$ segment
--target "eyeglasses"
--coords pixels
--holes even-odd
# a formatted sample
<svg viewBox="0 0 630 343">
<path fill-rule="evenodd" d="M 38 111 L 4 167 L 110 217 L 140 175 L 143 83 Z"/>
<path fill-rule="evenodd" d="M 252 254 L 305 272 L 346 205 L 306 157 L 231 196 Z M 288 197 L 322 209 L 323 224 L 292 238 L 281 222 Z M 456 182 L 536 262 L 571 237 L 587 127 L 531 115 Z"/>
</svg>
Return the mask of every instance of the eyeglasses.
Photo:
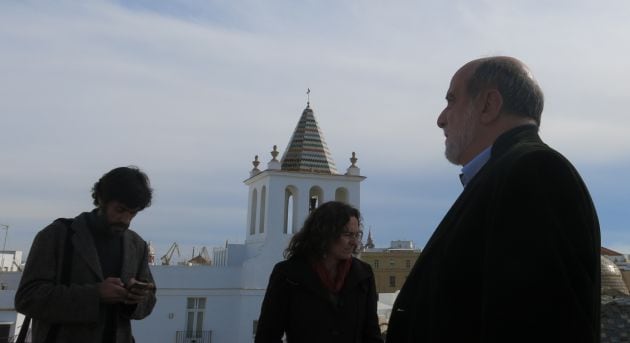
<svg viewBox="0 0 630 343">
<path fill-rule="evenodd" d="M 352 239 L 361 240 L 363 236 L 363 231 L 352 232 L 348 231 L 345 231 L 341 233 L 341 235 L 347 238 Z"/>
</svg>

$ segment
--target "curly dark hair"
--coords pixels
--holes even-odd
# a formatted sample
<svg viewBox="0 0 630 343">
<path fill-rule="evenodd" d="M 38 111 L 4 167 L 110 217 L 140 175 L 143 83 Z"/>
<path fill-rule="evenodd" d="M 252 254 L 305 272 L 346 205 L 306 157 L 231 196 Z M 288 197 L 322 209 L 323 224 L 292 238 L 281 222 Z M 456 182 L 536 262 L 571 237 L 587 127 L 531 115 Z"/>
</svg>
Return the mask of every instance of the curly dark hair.
<svg viewBox="0 0 630 343">
<path fill-rule="evenodd" d="M 284 252 L 284 256 L 287 260 L 293 257 L 299 257 L 309 259 L 318 259 L 324 256 L 332 242 L 340 237 L 351 217 L 356 217 L 361 228 L 361 215 L 359 210 L 345 203 L 337 201 L 331 201 L 322 204 L 313 211 L 309 215 L 300 231 L 293 236 L 288 246 Z"/>
<path fill-rule="evenodd" d="M 152 198 L 152 189 L 148 178 L 146 174 L 138 168 L 133 166 L 115 168 L 104 175 L 95 183 L 92 189 L 92 196 L 94 205 L 101 206 L 106 204 L 114 200 L 122 203 L 129 208 L 141 210 L 150 206 Z"/>
</svg>

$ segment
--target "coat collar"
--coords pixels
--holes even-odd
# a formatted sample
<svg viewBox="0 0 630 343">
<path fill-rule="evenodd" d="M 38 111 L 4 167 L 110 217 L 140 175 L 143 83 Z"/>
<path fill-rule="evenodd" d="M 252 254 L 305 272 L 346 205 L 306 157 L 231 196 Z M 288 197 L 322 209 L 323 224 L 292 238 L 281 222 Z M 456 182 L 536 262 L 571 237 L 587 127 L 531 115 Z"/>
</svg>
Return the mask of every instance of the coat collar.
<svg viewBox="0 0 630 343">
<path fill-rule="evenodd" d="M 128 284 L 131 277 L 136 277 L 135 271 L 139 270 L 138 269 L 138 264 L 142 262 L 142 259 L 138 260 L 137 255 L 134 255 L 134 252 L 140 252 L 149 253 L 145 250 L 145 246 L 139 246 L 144 244 L 143 240 L 141 244 L 136 240 L 133 239 L 134 233 L 128 229 L 123 233 L 123 261 L 121 269 L 120 277 L 124 284 Z"/>
<path fill-rule="evenodd" d="M 506 153 L 508 150 L 516 145 L 527 143 L 541 143 L 540 137 L 538 135 L 538 128 L 536 125 L 529 124 L 525 125 L 519 126 L 508 131 L 499 136 L 495 141 L 492 147 L 492 151 L 491 160 L 498 158 Z"/>
<path fill-rule="evenodd" d="M 314 270 L 312 266 L 306 259 L 294 257 L 284 262 L 285 263 L 285 274 L 287 282 L 295 286 L 301 286 L 310 290 L 318 296 L 330 302 L 330 294 L 324 287 L 321 281 Z M 342 297 L 344 293 L 354 290 L 353 289 L 359 284 L 370 277 L 371 273 L 360 261 L 353 257 L 352 264 L 342 288 L 339 293 Z"/>
<path fill-rule="evenodd" d="M 70 227 L 74 234 L 72 238 L 73 248 L 78 256 L 82 258 L 99 280 L 104 280 L 102 269 L 92 233 L 90 232 L 88 216 L 92 215 L 88 211 L 77 216 Z M 132 232 L 126 230 L 123 234 L 122 240 L 123 250 L 123 261 L 120 275 L 123 282 L 126 284 L 129 278 L 135 275 L 131 272 L 135 269 L 132 264 L 136 260 L 130 254 L 138 248 L 135 244 L 132 238 Z"/>
<path fill-rule="evenodd" d="M 86 212 L 76 217 L 71 226 L 71 228 L 74 232 L 72 239 L 73 247 L 77 255 L 81 256 L 86 263 L 99 279 L 99 280 L 103 280 L 102 270 L 92 234 L 91 233 L 88 226 L 88 217 L 90 214 Z"/>
<path fill-rule="evenodd" d="M 435 243 L 444 232 L 446 228 L 451 226 L 451 222 L 458 219 L 454 214 L 459 211 L 461 207 L 475 191 L 479 183 L 487 177 L 489 171 L 493 169 L 494 164 L 512 149 L 518 146 L 535 143 L 538 144 L 543 144 L 538 134 L 538 126 L 527 124 L 509 130 L 499 136 L 492 145 L 491 156 L 489 160 L 469 182 L 455 202 L 449 210 L 427 243 L 418 260 L 420 261 L 433 250 Z"/>
</svg>

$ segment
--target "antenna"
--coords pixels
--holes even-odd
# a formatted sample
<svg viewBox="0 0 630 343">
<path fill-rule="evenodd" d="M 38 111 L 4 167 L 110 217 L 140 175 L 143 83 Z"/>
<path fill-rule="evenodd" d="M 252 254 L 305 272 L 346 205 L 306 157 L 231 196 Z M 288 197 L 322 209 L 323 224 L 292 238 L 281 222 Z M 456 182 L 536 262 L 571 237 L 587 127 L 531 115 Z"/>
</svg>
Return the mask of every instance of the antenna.
<svg viewBox="0 0 630 343">
<path fill-rule="evenodd" d="M 310 92 L 311 92 L 310 88 L 307 88 L 307 93 L 306 91 L 307 97 L 307 109 L 310 105 Z"/>
<path fill-rule="evenodd" d="M 4 272 L 4 261 L 6 246 L 7 237 L 8 233 L 9 225 L 4 224 L 0 224 L 0 229 L 4 229 L 5 230 L 5 234 L 3 242 L 2 257 L 0 261 L 0 267 Z"/>
<path fill-rule="evenodd" d="M 4 261 L 6 252 L 5 252 L 7 236 L 8 234 L 9 225 L 4 224 L 0 224 L 0 229 L 6 229 L 4 238 L 3 249 L 1 253 L 2 257 L 0 261 L 0 273 L 4 272 L 5 268 L 4 267 Z M 7 289 L 7 284 L 5 284 L 4 280 L 0 280 L 0 289 L 4 290 Z M 7 270 L 11 270 L 12 264 L 11 267 L 7 268 Z M 15 263 L 15 257 L 14 255 L 14 259 L 13 263 Z"/>
</svg>

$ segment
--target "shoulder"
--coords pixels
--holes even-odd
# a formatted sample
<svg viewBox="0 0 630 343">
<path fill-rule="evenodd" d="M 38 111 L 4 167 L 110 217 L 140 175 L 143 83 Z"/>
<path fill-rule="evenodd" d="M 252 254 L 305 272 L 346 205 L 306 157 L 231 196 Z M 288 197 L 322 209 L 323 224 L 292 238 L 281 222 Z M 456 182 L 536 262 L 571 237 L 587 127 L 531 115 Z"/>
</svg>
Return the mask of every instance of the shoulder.
<svg viewBox="0 0 630 343">
<path fill-rule="evenodd" d="M 279 285 L 288 285 L 295 286 L 304 283 L 308 276 L 310 269 L 306 263 L 300 259 L 292 258 L 291 259 L 278 262 L 274 267 L 270 276 L 270 284 Z"/>
<path fill-rule="evenodd" d="M 546 146 L 528 149 L 524 149 L 515 155 L 510 166 L 511 172 L 519 175 L 536 176 L 542 179 L 552 180 L 555 178 L 578 177 L 577 172 L 571 162 L 560 153 Z"/>
<path fill-rule="evenodd" d="M 146 244 L 145 240 L 136 232 L 130 229 L 129 229 L 125 231 L 125 235 L 127 235 L 129 239 L 130 239 L 134 242 L 145 244 Z"/>
<path fill-rule="evenodd" d="M 272 273 L 275 274 L 284 274 L 284 275 L 296 273 L 304 270 L 308 266 L 307 262 L 300 258 L 293 257 L 293 258 L 279 262 L 274 266 Z"/>
<path fill-rule="evenodd" d="M 542 180 L 549 180 L 552 175 L 560 173 L 565 178 L 567 174 L 578 175 L 573 166 L 562 154 L 550 147 L 541 140 L 535 132 L 529 132 L 525 131 L 521 137 L 514 137 L 505 141 L 497 141 L 493 149 L 493 155 L 489 164 L 494 165 L 490 168 L 496 176 L 503 174 L 509 177 L 511 175 L 515 177 L 530 177 L 529 181 Z M 541 177 L 537 179 L 533 178 L 534 176 Z"/>
<path fill-rule="evenodd" d="M 358 268 L 364 271 L 366 271 L 372 273 L 372 270 L 371 265 L 355 257 L 352 257 L 352 264 L 353 268 Z"/>
<path fill-rule="evenodd" d="M 64 236 L 67 231 L 71 226 L 76 219 L 70 218 L 58 218 L 48 225 L 45 228 L 38 232 L 37 237 L 44 237 L 47 239 L 52 239 Z"/>
<path fill-rule="evenodd" d="M 502 204 L 506 206 L 514 205 L 519 206 L 559 206 L 567 208 L 569 203 L 590 207 L 587 203 L 591 202 L 587 187 L 579 173 L 569 160 L 555 150 L 545 145 L 521 149 L 511 156 L 506 156 L 505 161 L 500 162 L 492 172 L 492 182 L 496 188 L 493 194 L 516 200 Z"/>
<path fill-rule="evenodd" d="M 124 232 L 124 236 L 123 240 L 127 242 L 126 245 L 131 248 L 140 256 L 148 255 L 148 245 L 146 241 L 138 234 L 134 231 L 129 229 Z"/>
<path fill-rule="evenodd" d="M 352 268 L 358 275 L 366 278 L 373 277 L 373 271 L 371 265 L 357 258 L 353 257 L 352 260 Z"/>
<path fill-rule="evenodd" d="M 531 163 L 535 164 L 544 161 L 552 160 L 564 164 L 571 165 L 565 157 L 542 141 L 538 133 L 538 129 L 532 126 L 525 125 L 511 130 L 505 133 L 497 139 L 493 145 L 492 152 L 492 159 L 496 158 L 497 162 L 503 162 L 509 164 L 512 162 L 525 163 Z"/>
<path fill-rule="evenodd" d="M 62 248 L 68 233 L 69 228 L 72 222 L 72 219 L 63 219 L 61 218 L 54 221 L 38 232 L 37 233 L 34 238 L 30 250 L 29 257 L 33 252 L 38 254 L 43 252 L 48 253 Z"/>
</svg>

